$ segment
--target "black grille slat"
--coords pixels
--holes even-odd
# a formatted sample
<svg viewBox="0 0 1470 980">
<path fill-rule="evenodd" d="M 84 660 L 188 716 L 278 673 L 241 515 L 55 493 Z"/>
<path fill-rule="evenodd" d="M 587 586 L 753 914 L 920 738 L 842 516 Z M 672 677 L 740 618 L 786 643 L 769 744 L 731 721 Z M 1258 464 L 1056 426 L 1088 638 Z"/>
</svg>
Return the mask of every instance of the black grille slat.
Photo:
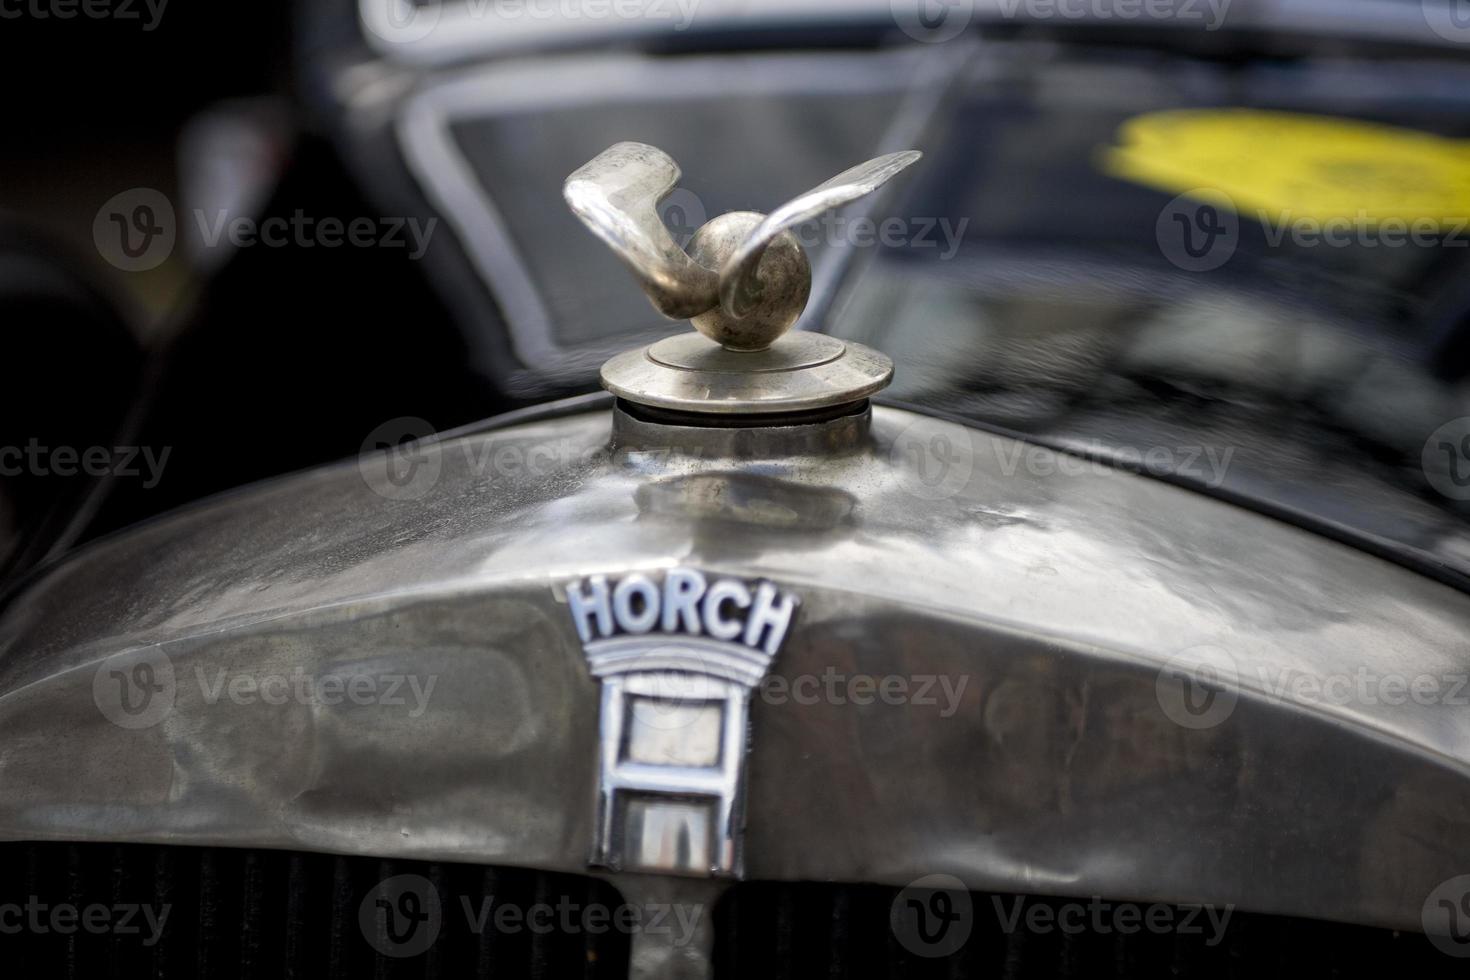
<svg viewBox="0 0 1470 980">
<path fill-rule="evenodd" d="M 895 937 L 888 915 L 900 889 L 863 885 L 752 883 L 737 884 L 715 908 L 715 977 L 725 980 L 780 976 L 846 978 L 853 980 L 948 978 L 952 980 L 1050 980 L 1063 977 L 1128 980 L 1258 980 L 1281 975 L 1303 980 L 1372 976 L 1411 976 L 1417 979 L 1464 977 L 1465 962 L 1440 953 L 1420 934 L 1233 911 L 1220 940 L 1211 946 L 1213 927 L 1198 913 L 1198 933 L 1143 929 L 1130 933 L 1092 928 L 1090 910 L 1082 928 L 1058 929 L 1005 928 L 1003 911 L 1049 905 L 1053 923 L 1065 906 L 1087 905 L 1091 900 L 971 894 L 971 930 L 966 943 L 950 955 L 930 958 L 915 954 Z M 1170 907 L 1178 922 L 1186 912 Z"/>
<path fill-rule="evenodd" d="M 484 977 L 613 980 L 627 976 L 629 936 L 612 928 L 596 934 L 580 928 L 578 918 L 570 930 L 562 929 L 562 907 L 584 910 L 594 903 L 610 911 L 602 920 L 610 923 L 622 899 L 610 885 L 585 877 L 434 862 L 394 861 L 266 850 L 147 845 L 0 843 L 0 904 L 16 903 L 24 910 L 31 894 L 47 906 L 170 906 L 158 944 L 144 944 L 150 930 L 140 913 L 132 922 L 138 933 L 76 931 L 67 935 L 29 929 L 0 936 L 0 960 L 8 977 L 153 978 L 340 978 L 344 980 Z M 364 938 L 358 912 L 380 881 L 395 874 L 425 878 L 441 899 L 438 939 L 415 956 L 387 956 Z M 526 927 L 504 935 L 493 927 L 494 910 L 509 904 L 526 911 L 539 901 L 551 911 L 549 931 L 533 936 Z M 494 903 L 484 931 L 475 934 L 464 907 L 477 911 L 486 900 Z"/>
</svg>

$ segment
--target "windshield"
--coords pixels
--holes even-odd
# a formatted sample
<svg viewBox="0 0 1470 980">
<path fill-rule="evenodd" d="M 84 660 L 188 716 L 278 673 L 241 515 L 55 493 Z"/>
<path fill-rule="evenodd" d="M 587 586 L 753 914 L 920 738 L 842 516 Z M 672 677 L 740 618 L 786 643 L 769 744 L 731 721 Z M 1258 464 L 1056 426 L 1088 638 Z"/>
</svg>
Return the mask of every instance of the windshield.
<svg viewBox="0 0 1470 980">
<path fill-rule="evenodd" d="M 1457 64 L 1331 57 L 1208 59 L 1163 51 L 1013 39 L 977 45 L 939 65 L 931 51 L 632 59 L 577 66 L 597 78 L 564 105 L 498 109 L 490 96 L 445 127 L 503 221 L 530 288 L 519 306 L 500 249 L 487 250 L 484 269 L 516 329 L 549 345 L 526 359 L 577 351 L 560 375 L 590 386 L 604 356 L 678 326 L 661 322 L 626 284 L 624 270 L 566 216 L 545 173 L 568 172 L 598 147 L 627 134 L 670 149 L 688 176 L 664 207 L 675 236 L 728 209 L 769 206 L 855 158 L 917 144 L 928 159 L 875 214 L 842 212 L 799 230 L 815 261 L 818 289 L 803 325 L 880 347 L 898 363 L 891 399 L 1158 474 L 1290 518 L 1464 584 L 1470 581 L 1470 411 L 1463 377 L 1470 366 L 1470 70 Z"/>
</svg>

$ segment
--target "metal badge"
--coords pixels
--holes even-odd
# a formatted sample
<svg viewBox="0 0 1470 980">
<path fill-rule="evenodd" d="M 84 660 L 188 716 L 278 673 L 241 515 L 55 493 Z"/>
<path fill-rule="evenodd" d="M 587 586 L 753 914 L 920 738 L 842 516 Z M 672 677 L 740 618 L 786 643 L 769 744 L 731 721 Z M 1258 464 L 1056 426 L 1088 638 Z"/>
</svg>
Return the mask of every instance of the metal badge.
<svg viewBox="0 0 1470 980">
<path fill-rule="evenodd" d="M 675 567 L 658 579 L 636 572 L 614 582 L 599 574 L 568 585 L 567 599 L 592 675 L 602 682 L 596 833 L 591 864 L 612 869 L 706 876 L 740 876 L 740 838 L 750 693 L 767 673 L 791 624 L 799 600 L 770 582 L 708 577 L 696 570 Z"/>
</svg>

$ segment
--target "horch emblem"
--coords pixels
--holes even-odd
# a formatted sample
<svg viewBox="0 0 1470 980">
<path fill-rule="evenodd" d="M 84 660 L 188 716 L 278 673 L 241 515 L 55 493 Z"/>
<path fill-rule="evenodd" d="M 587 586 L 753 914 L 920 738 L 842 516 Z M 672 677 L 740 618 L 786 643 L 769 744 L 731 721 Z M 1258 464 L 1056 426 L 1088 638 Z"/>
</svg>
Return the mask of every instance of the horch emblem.
<svg viewBox="0 0 1470 980">
<path fill-rule="evenodd" d="M 592 676 L 601 681 L 599 787 L 592 865 L 614 869 L 696 875 L 740 876 L 740 838 L 749 698 L 769 669 L 791 625 L 799 600 L 770 582 L 708 576 L 696 570 L 677 567 L 661 575 L 636 573 L 613 580 L 599 574 L 569 584 L 565 594 Z"/>
</svg>

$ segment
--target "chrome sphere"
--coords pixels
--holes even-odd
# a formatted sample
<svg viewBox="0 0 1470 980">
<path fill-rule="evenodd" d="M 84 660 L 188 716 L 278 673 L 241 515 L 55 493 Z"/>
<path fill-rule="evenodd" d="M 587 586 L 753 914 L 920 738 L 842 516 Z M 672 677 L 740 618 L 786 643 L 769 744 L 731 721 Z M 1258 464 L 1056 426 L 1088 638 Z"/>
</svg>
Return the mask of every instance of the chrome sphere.
<svg viewBox="0 0 1470 980">
<path fill-rule="evenodd" d="M 738 319 L 729 316 L 719 305 L 691 319 L 692 324 L 703 335 L 731 350 L 753 351 L 766 349 L 798 320 L 809 299 L 812 279 L 810 263 L 796 237 L 788 230 L 774 239 L 763 256 L 756 272 L 761 289 L 759 302 L 749 314 Z M 723 214 L 709 221 L 696 232 L 689 245 L 689 254 L 702 266 L 711 270 L 723 269 L 726 261 L 765 218 L 762 213 L 741 211 Z"/>
</svg>

